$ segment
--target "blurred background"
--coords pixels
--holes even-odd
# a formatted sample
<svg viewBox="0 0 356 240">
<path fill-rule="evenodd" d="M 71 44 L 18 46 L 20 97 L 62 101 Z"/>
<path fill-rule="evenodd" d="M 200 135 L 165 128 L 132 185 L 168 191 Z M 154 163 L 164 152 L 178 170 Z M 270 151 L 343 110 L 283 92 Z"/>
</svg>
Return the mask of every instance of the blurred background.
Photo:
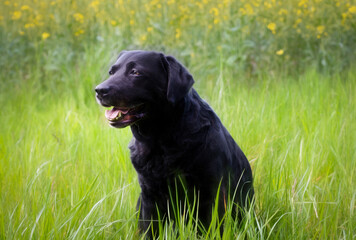
<svg viewBox="0 0 356 240">
<path fill-rule="evenodd" d="M 312 66 L 321 71 L 330 72 L 341 71 L 348 68 L 355 59 L 356 3 L 351 0 L 304 0 L 280 1 L 272 0 L 234 1 L 230 0 L 216 1 L 208 0 L 194 1 L 176 0 L 162 1 L 158 0 L 146 1 L 133 0 L 125 1 L 96 1 L 72 0 L 36 1 L 18 0 L 14 1 L 1 1 L 0 19 L 1 33 L 1 67 L 8 72 L 14 71 L 20 64 L 26 65 L 37 57 L 37 60 L 55 55 L 66 55 L 65 63 L 74 63 L 87 48 L 106 45 L 106 50 L 115 51 L 140 48 L 166 51 L 175 55 L 189 65 L 195 66 L 204 65 L 206 69 L 214 69 L 217 61 L 222 61 L 232 72 L 241 71 L 252 74 L 257 74 L 264 71 L 283 72 L 298 74 Z M 64 64 L 57 62 L 46 63 L 44 68 L 54 70 Z"/>
<path fill-rule="evenodd" d="M 160 51 L 174 56 L 188 68 L 196 82 L 194 86 L 203 98 L 209 102 L 248 157 L 253 170 L 256 193 L 256 206 L 242 228 L 233 223 L 223 235 L 222 239 L 354 239 L 356 235 L 356 191 L 355 187 L 356 157 L 356 94 L 356 0 L 292 0 L 288 1 L 266 0 L 167 0 L 104 0 L 46 0 L 0 0 L 0 239 L 127 239 L 138 238 L 135 211 L 139 188 L 135 171 L 131 165 L 127 145 L 131 137 L 130 129 L 116 130 L 108 127 L 102 108 L 95 102 L 94 87 L 108 76 L 107 72 L 121 50 L 142 49 Z M 194 231 L 180 229 L 180 237 L 187 239 L 199 238 Z M 179 235 L 169 227 L 162 238 L 173 239 Z M 217 239 L 222 238 L 217 231 L 211 231 L 206 238 Z"/>
</svg>

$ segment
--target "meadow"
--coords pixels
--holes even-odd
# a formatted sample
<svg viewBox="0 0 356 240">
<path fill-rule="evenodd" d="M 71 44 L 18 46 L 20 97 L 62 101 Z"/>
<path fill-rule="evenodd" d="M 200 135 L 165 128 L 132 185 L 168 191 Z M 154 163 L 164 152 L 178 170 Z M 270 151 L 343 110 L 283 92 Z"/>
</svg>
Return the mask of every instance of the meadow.
<svg viewBox="0 0 356 240">
<path fill-rule="evenodd" d="M 105 120 L 104 111 L 95 101 L 94 87 L 108 76 L 107 72 L 120 50 L 141 48 L 162 51 L 173 55 L 186 65 L 195 78 L 195 87 L 214 109 L 247 156 L 253 169 L 255 193 L 255 203 L 240 225 L 228 217 L 224 219 L 225 231 L 221 237 L 217 229 L 217 219 L 213 220 L 211 227 L 203 236 L 199 236 L 191 219 L 186 226 L 183 219 L 177 219 L 176 228 L 172 228 L 172 223 L 162 226 L 159 239 L 356 239 L 356 110 L 356 73 L 354 64 L 356 53 L 356 1 L 327 0 L 299 1 L 232 1 L 140 0 L 120 1 L 95 1 L 73 0 L 35 1 L 17 0 L 0 2 L 0 211 L 0 239 L 142 239 L 137 229 L 136 202 L 140 190 L 135 172 L 131 164 L 127 146 L 132 136 L 129 128 L 121 130 L 110 128 Z"/>
</svg>

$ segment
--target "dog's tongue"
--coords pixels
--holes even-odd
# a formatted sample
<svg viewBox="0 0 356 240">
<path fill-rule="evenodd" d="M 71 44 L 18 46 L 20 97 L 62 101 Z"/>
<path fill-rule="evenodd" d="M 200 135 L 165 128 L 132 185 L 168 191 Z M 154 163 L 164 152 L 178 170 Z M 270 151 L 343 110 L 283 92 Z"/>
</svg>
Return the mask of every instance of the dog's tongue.
<svg viewBox="0 0 356 240">
<path fill-rule="evenodd" d="M 107 119 L 112 120 L 118 117 L 121 117 L 121 114 L 125 114 L 130 110 L 121 110 L 117 108 L 113 107 L 115 108 L 110 109 L 112 110 L 107 110 L 105 111 L 105 115 Z"/>
</svg>

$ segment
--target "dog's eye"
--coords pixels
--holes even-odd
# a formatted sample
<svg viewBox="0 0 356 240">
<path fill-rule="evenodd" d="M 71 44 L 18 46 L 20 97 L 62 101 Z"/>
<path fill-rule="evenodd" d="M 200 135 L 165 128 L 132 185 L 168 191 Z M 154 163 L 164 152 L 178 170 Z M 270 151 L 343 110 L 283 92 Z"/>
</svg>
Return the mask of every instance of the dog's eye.
<svg viewBox="0 0 356 240">
<path fill-rule="evenodd" d="M 111 67 L 111 69 L 109 71 L 109 75 L 114 75 L 117 69 L 115 67 Z"/>
<path fill-rule="evenodd" d="M 132 69 L 130 73 L 130 75 L 139 76 L 140 74 L 136 69 Z"/>
</svg>

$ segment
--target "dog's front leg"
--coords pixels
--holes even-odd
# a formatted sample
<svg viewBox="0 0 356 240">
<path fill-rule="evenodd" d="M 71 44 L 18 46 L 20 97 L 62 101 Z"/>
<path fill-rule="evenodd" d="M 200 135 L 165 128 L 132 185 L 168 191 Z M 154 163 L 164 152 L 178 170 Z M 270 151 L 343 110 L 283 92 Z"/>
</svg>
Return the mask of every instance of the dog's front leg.
<svg viewBox="0 0 356 240">
<path fill-rule="evenodd" d="M 137 208 L 139 216 L 138 225 L 139 229 L 141 232 L 146 234 L 146 235 L 149 239 L 153 239 L 158 236 L 159 232 L 159 223 L 161 219 L 162 221 L 160 214 L 158 214 L 159 210 L 154 201 L 148 200 L 147 199 L 143 200 L 142 195 L 142 193 L 138 199 Z"/>
</svg>

